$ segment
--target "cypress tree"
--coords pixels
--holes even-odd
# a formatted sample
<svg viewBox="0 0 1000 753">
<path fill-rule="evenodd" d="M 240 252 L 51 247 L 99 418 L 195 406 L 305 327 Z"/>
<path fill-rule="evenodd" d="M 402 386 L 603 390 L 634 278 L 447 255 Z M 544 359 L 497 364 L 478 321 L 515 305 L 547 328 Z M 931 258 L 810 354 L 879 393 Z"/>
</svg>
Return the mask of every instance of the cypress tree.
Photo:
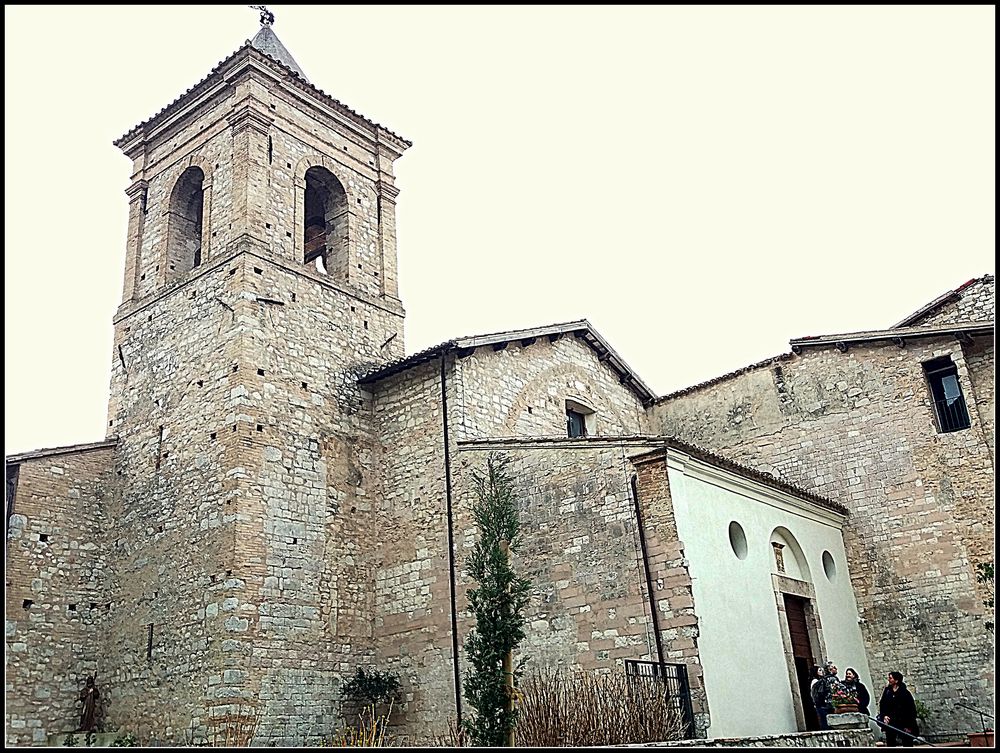
<svg viewBox="0 0 1000 753">
<path fill-rule="evenodd" d="M 509 471 L 510 459 L 501 453 L 492 453 L 487 457 L 485 473 L 473 472 L 476 500 L 473 506 L 473 514 L 478 530 L 478 539 L 467 562 L 467 572 L 479 585 L 468 592 L 469 608 L 477 623 L 465 641 L 466 657 L 471 667 L 466 677 L 464 695 L 476 712 L 475 718 L 462 721 L 475 746 L 503 746 L 508 744 L 509 736 L 514 727 L 517 712 L 511 708 L 511 693 L 507 686 L 504 659 L 524 637 L 525 618 L 523 612 L 529 597 L 530 582 L 513 572 L 507 551 L 515 552 L 521 541 L 519 516 L 514 495 L 514 483 Z M 514 679 L 521 673 L 513 671 Z"/>
</svg>

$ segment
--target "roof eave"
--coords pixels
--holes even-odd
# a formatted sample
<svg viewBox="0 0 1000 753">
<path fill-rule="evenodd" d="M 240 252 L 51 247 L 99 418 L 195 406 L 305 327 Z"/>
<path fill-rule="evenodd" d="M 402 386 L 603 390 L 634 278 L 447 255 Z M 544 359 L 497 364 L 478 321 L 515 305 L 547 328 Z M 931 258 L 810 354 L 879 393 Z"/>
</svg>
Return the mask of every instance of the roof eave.
<svg viewBox="0 0 1000 753">
<path fill-rule="evenodd" d="M 810 337 L 797 338 L 790 340 L 790 346 L 793 352 L 797 354 L 807 347 L 837 347 L 843 351 L 849 345 L 861 343 L 873 343 L 881 341 L 892 342 L 898 345 L 912 339 L 955 336 L 971 336 L 988 333 L 994 330 L 994 322 L 973 322 L 962 324 L 947 324 L 907 327 Z"/>
<path fill-rule="evenodd" d="M 104 449 L 111 449 L 117 446 L 117 436 L 103 441 L 92 443 L 86 443 L 50 448 L 45 448 L 9 455 L 4 458 L 7 465 L 16 464 L 28 461 L 61 455 L 73 454 Z"/>
<path fill-rule="evenodd" d="M 231 85 L 232 79 L 256 63 L 265 62 L 265 66 L 257 65 L 256 69 L 270 74 L 275 82 L 286 83 L 307 94 L 318 104 L 329 108 L 346 119 L 377 133 L 380 141 L 394 148 L 400 154 L 412 145 L 410 141 L 378 123 L 367 118 L 321 90 L 284 63 L 254 47 L 248 41 L 236 51 L 221 61 L 201 80 L 159 111 L 134 127 L 112 143 L 128 154 L 128 150 L 133 150 L 165 125 L 181 117 L 206 95 L 206 89 L 216 86 Z"/>
</svg>

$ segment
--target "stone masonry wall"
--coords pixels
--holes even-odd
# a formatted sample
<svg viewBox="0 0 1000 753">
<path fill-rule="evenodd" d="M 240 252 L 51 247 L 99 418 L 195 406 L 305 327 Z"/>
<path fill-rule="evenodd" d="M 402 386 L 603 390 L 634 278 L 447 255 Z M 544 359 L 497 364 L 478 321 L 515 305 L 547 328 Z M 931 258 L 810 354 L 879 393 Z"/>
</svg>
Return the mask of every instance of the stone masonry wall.
<svg viewBox="0 0 1000 753">
<path fill-rule="evenodd" d="M 662 433 L 705 447 L 845 505 L 851 511 L 844 536 L 873 676 L 898 669 L 932 711 L 930 729 L 938 733 L 969 726 L 975 720 L 954 709 L 957 701 L 980 705 L 993 694 L 992 645 L 982 623 L 984 594 L 974 580 L 973 563 L 991 557 L 994 526 L 992 449 L 984 437 L 992 437 L 992 418 L 970 409 L 972 428 L 952 433 L 937 434 L 931 399 L 920 363 L 947 354 L 955 360 L 964 394 L 990 395 L 980 399 L 992 409 L 992 379 L 983 372 L 992 365 L 992 347 L 979 342 L 969 355 L 954 339 L 908 341 L 903 349 L 891 344 L 852 345 L 845 354 L 835 349 L 807 348 L 801 355 L 675 396 L 655 406 L 652 414 Z"/>
<path fill-rule="evenodd" d="M 118 436 L 116 467 L 122 486 L 121 498 L 108 508 L 109 523 L 104 542 L 109 558 L 106 583 L 112 608 L 99 656 L 105 690 L 113 700 L 109 721 L 148 740 L 174 741 L 208 734 L 209 707 L 217 700 L 228 701 L 223 685 L 225 651 L 234 624 L 228 611 L 234 594 L 244 586 L 234 559 L 236 517 L 239 513 L 240 447 L 253 436 L 254 426 L 237 408 L 248 366 L 241 361 L 238 320 L 245 265 L 218 257 L 197 270 L 182 284 L 124 315 L 116 323 L 111 392 L 111 426 Z"/>
<path fill-rule="evenodd" d="M 626 449 L 609 441 L 602 449 L 510 446 L 524 501 L 525 546 L 523 563 L 534 579 L 529 635 L 524 650 L 535 666 L 571 665 L 588 669 L 609 669 L 622 658 L 651 658 L 649 609 L 635 535 L 635 520 L 628 489 L 630 467 Z M 444 446 L 441 407 L 440 362 L 435 360 L 385 380 L 375 387 L 373 406 L 382 452 L 383 489 L 379 526 L 381 544 L 376 579 L 376 624 L 378 665 L 402 674 L 405 703 L 396 720 L 413 742 L 444 736 L 455 713 Z M 461 669 L 462 645 L 469 629 L 464 561 L 474 541 L 471 472 L 481 466 L 486 450 L 462 448 L 459 439 L 545 435 L 566 440 L 565 398 L 575 399 L 596 409 L 598 434 L 635 434 L 642 430 L 644 415 L 637 399 L 581 340 L 566 336 L 553 343 L 513 344 L 500 351 L 486 346 L 461 359 L 448 358 L 445 378 L 447 383 Z M 675 533 L 670 541 L 651 542 L 651 550 L 670 589 L 680 556 Z M 686 660 L 697 651 L 679 621 L 667 627 L 669 660 Z M 691 608 L 689 590 L 686 602 L 678 595 L 677 604 L 661 602 L 665 623 Z M 463 698 L 464 714 L 472 713 Z"/>
<path fill-rule="evenodd" d="M 516 654 L 527 659 L 526 672 L 554 669 L 580 669 L 590 671 L 621 671 L 623 659 L 658 661 L 634 507 L 629 486 L 634 470 L 625 447 L 549 447 L 511 442 L 488 449 L 476 447 L 462 450 L 458 465 L 455 518 L 459 573 L 459 632 L 464 638 L 474 626 L 474 618 L 468 611 L 467 590 L 476 585 L 466 574 L 464 564 L 478 537 L 470 510 L 475 500 L 471 473 L 484 471 L 487 452 L 501 450 L 512 460 L 510 470 L 516 486 L 524 542 L 513 558 L 515 568 L 532 582 L 525 638 Z M 696 717 L 704 730 L 704 701 L 696 641 L 697 627 L 690 585 L 673 521 L 668 487 L 658 486 L 654 495 L 651 472 L 641 494 L 647 552 L 663 644 L 664 661 L 688 664 Z"/>
<path fill-rule="evenodd" d="M 103 504 L 116 494 L 112 445 L 73 453 L 48 455 L 22 461 L 17 468 L 17 487 L 6 538 L 5 649 L 6 694 L 5 725 L 7 745 L 45 744 L 48 735 L 77 729 L 80 715 L 78 696 L 86 677 L 101 668 L 96 656 L 99 636 L 106 628 L 109 609 L 102 580 L 108 561 L 101 531 L 108 525 Z"/>
<path fill-rule="evenodd" d="M 248 623 L 243 651 L 249 664 L 237 662 L 243 685 L 258 694 L 267 711 L 261 738 L 293 743 L 328 736 L 339 711 L 340 683 L 373 659 L 374 561 L 372 543 L 376 525 L 377 452 L 370 423 L 370 410 L 356 381 L 360 371 L 399 351 L 382 345 L 401 340 L 401 316 L 267 260 L 249 259 L 242 352 L 247 375 L 239 411 L 249 416 L 252 441 L 241 448 L 246 517 L 237 521 L 236 561 L 245 568 L 245 587 L 235 612 Z"/>
<path fill-rule="evenodd" d="M 995 277 L 991 275 L 986 275 L 961 291 L 961 296 L 958 300 L 946 304 L 917 323 L 923 325 L 993 321 L 995 314 Z"/>
<path fill-rule="evenodd" d="M 374 624 L 377 668 L 394 672 L 401 677 L 403 702 L 393 717 L 401 732 L 422 743 L 447 734 L 448 720 L 456 718 L 451 619 L 451 608 L 440 360 L 434 360 L 393 377 L 376 386 L 372 407 L 380 445 L 381 487 L 372 549 L 375 555 Z M 449 422 L 454 422 L 456 387 L 450 362 L 445 376 L 449 391 Z"/>
<path fill-rule="evenodd" d="M 142 132 L 147 142 L 127 149 L 135 159 L 126 274 L 136 274 L 135 295 L 127 293 L 117 319 L 108 431 L 120 436 L 118 465 L 125 491 L 107 540 L 113 552 L 108 585 L 118 607 L 101 652 L 114 698 L 121 701 L 117 724 L 158 741 L 211 740 L 221 731 L 213 718 L 249 705 L 264 712 L 258 739 L 292 744 L 318 740 L 336 727 L 341 678 L 372 656 L 372 577 L 370 553 L 364 543 L 373 527 L 374 443 L 356 376 L 402 354 L 402 311 L 395 297 L 395 246 L 391 160 L 399 155 L 377 144 L 376 130 L 338 119 L 310 103 L 256 51 L 249 49 L 226 65 L 226 85 L 166 129 Z M 304 172 L 319 164 L 339 177 L 350 199 L 350 274 L 343 280 L 320 274 L 302 262 Z M 190 164 L 205 172 L 202 264 L 188 273 L 169 275 L 164 267 L 172 187 Z"/>
</svg>

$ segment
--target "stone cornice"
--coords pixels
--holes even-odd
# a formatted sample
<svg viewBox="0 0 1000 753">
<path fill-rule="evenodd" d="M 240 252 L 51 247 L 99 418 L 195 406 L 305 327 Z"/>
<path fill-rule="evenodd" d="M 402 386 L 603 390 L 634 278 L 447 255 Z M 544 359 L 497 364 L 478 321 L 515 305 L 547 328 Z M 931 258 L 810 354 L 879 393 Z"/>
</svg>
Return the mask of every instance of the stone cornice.
<svg viewBox="0 0 1000 753">
<path fill-rule="evenodd" d="M 149 185 L 147 181 L 141 179 L 133 182 L 125 191 L 126 194 L 130 201 L 133 202 L 141 198 L 144 192 L 147 190 Z"/>
<path fill-rule="evenodd" d="M 176 285 L 161 289 L 135 302 L 129 301 L 120 306 L 113 318 L 113 324 L 116 325 L 141 312 L 153 304 L 179 291 L 183 290 L 199 278 L 214 271 L 244 254 L 278 266 L 287 271 L 344 294 L 360 302 L 380 309 L 394 315 L 405 316 L 405 311 L 397 298 L 383 300 L 348 288 L 323 278 L 309 269 L 294 265 L 289 259 L 272 254 L 265 249 L 261 240 L 250 236 L 245 236 L 230 242 L 222 253 L 206 262 L 188 277 Z"/>
<path fill-rule="evenodd" d="M 245 130 L 255 130 L 261 133 L 266 134 L 275 119 L 256 107 L 255 102 L 251 100 L 245 100 L 229 114 L 228 120 L 233 134 L 238 134 Z"/>
</svg>

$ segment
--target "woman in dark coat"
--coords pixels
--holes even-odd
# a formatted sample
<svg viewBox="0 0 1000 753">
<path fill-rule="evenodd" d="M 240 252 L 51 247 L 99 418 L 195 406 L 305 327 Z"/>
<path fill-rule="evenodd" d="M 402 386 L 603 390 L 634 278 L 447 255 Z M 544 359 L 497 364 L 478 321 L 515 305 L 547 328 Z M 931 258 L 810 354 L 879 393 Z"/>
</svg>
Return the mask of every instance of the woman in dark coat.
<svg viewBox="0 0 1000 753">
<path fill-rule="evenodd" d="M 813 705 L 817 715 L 817 719 L 820 731 L 829 729 L 827 718 L 828 714 L 831 709 L 829 694 L 829 686 L 827 682 L 827 674 L 825 668 L 821 666 L 816 666 L 814 670 L 815 675 L 811 682 L 810 689 L 810 694 Z"/>
<path fill-rule="evenodd" d="M 919 734 L 917 724 L 915 700 L 903 682 L 903 675 L 898 672 L 890 672 L 888 676 L 888 684 L 882 694 L 879 705 L 879 721 L 903 731 L 902 735 L 889 727 L 884 727 L 887 746 L 906 745 L 911 745 L 915 736 Z"/>
<path fill-rule="evenodd" d="M 870 693 L 861 681 L 856 671 L 852 668 L 848 668 L 845 672 L 845 676 L 842 684 L 857 694 L 859 712 L 869 716 Z"/>
</svg>

